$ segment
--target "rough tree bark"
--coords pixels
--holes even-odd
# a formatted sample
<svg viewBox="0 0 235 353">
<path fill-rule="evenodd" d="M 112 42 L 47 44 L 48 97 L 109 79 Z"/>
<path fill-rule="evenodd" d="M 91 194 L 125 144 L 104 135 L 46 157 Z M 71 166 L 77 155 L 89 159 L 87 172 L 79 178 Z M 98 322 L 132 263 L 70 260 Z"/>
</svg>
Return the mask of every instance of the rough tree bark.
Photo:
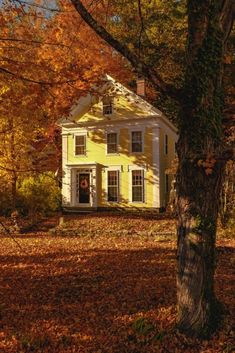
<svg viewBox="0 0 235 353">
<path fill-rule="evenodd" d="M 223 63 L 227 33 L 227 27 L 231 28 L 232 17 L 227 13 L 229 2 L 224 1 L 198 1 L 188 0 L 188 62 L 183 90 L 184 98 L 179 114 L 180 134 L 178 145 L 179 167 L 177 176 L 178 212 L 179 216 L 178 227 L 178 263 L 177 286 L 178 316 L 178 327 L 183 331 L 193 336 L 206 337 L 214 330 L 218 320 L 219 311 L 214 292 L 215 248 L 217 218 L 218 214 L 223 171 L 225 164 L 223 153 L 222 112 L 224 107 L 222 82 L 223 74 Z M 226 31 L 222 20 L 227 12 Z"/>
<path fill-rule="evenodd" d="M 187 0 L 188 16 L 188 37 L 186 74 L 182 89 L 178 90 L 164 83 L 160 76 L 152 67 L 148 67 L 133 53 L 103 28 L 91 15 L 79 0 L 71 0 L 80 15 L 101 37 L 129 60 L 131 64 L 159 90 L 163 93 L 177 100 L 180 105 L 179 122 L 179 140 L 178 144 L 179 166 L 177 175 L 178 209 L 179 218 L 178 225 L 178 262 L 177 281 L 178 325 L 180 330 L 192 336 L 205 337 L 215 328 L 216 301 L 214 293 L 213 281 L 215 266 L 215 246 L 217 217 L 223 170 L 225 162 L 222 157 L 223 143 L 222 121 L 223 99 L 222 81 L 223 75 L 223 59 L 225 51 L 226 41 L 231 30 L 234 16 L 234 0 Z"/>
</svg>

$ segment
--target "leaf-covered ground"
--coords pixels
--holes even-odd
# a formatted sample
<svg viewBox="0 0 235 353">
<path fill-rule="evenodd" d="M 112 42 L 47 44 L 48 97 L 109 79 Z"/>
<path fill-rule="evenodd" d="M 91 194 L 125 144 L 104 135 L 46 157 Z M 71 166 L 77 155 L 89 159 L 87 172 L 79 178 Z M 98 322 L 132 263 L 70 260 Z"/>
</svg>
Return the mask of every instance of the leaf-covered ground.
<svg viewBox="0 0 235 353">
<path fill-rule="evenodd" d="M 6 234 L 0 235 L 0 316 L 0 352 L 6 353 L 34 352 L 63 353 L 71 352 L 94 353 L 126 353 L 176 352 L 227 353 L 234 351 L 232 326 L 235 314 L 234 299 L 235 288 L 234 279 L 234 265 L 235 241 L 224 238 L 218 239 L 218 262 L 216 276 L 216 294 L 226 307 L 226 313 L 222 329 L 208 341 L 189 340 L 175 331 L 174 327 L 176 314 L 175 257 L 176 253 L 174 232 L 175 226 L 174 220 L 158 217 L 103 215 L 67 217 L 63 233 L 48 233 L 45 225 L 33 233 L 15 235 L 15 240 L 19 243 L 20 247 Z"/>
</svg>

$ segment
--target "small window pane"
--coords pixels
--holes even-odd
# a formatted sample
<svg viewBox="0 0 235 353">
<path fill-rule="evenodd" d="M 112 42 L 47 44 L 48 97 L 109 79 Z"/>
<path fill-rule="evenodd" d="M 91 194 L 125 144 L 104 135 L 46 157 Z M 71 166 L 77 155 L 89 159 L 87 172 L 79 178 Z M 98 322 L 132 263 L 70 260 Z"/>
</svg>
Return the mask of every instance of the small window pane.
<svg viewBox="0 0 235 353">
<path fill-rule="evenodd" d="M 109 133 L 107 136 L 107 153 L 117 153 L 117 133 Z"/>
<path fill-rule="evenodd" d="M 112 115 L 113 111 L 113 98 L 108 96 L 107 96 L 103 98 L 103 115 Z"/>
<path fill-rule="evenodd" d="M 118 201 L 119 185 L 119 176 L 118 171 L 108 171 L 108 201 L 116 202 Z"/>
<path fill-rule="evenodd" d="M 142 202 L 144 201 L 143 188 L 143 171 L 141 170 L 135 170 L 133 171 L 132 172 L 132 201 L 135 202 Z"/>
<path fill-rule="evenodd" d="M 140 131 L 133 131 L 132 134 L 132 152 L 142 152 L 142 132 Z"/>
<path fill-rule="evenodd" d="M 75 154 L 78 155 L 84 155 L 86 152 L 86 136 L 82 135 L 80 136 L 76 136 L 75 139 Z"/>
</svg>

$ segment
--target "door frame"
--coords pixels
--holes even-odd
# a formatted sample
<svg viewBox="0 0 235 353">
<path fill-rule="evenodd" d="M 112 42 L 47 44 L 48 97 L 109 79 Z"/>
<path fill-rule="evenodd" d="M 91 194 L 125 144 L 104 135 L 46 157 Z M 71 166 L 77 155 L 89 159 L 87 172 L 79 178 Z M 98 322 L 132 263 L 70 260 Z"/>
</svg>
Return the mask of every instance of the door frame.
<svg viewBox="0 0 235 353">
<path fill-rule="evenodd" d="M 80 207 L 91 207 L 92 203 L 91 183 L 91 177 L 92 171 L 85 171 L 81 169 L 77 169 L 76 174 L 76 205 L 78 205 Z M 89 203 L 80 203 L 79 200 L 79 178 L 81 174 L 85 174 L 89 175 Z"/>
<path fill-rule="evenodd" d="M 98 175 L 97 170 L 97 165 L 96 161 L 91 163 L 73 164 L 67 164 L 67 166 L 70 171 L 70 181 L 69 185 L 70 189 L 70 207 L 81 208 L 96 208 L 97 206 L 98 201 L 97 186 L 97 179 Z M 78 203 L 77 192 L 77 173 L 80 173 L 78 172 L 85 173 L 90 173 L 90 203 L 88 204 L 84 204 Z"/>
</svg>

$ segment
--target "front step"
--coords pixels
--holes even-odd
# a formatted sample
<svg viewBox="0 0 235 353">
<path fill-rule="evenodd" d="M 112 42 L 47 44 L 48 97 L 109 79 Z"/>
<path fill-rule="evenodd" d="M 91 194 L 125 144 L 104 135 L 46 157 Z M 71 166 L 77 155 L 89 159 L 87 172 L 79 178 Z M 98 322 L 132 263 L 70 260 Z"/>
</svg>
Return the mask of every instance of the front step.
<svg viewBox="0 0 235 353">
<path fill-rule="evenodd" d="M 92 213 L 97 211 L 97 208 L 87 208 L 83 207 L 85 208 L 79 207 L 64 207 L 62 211 L 64 212 L 62 213 Z"/>
</svg>

